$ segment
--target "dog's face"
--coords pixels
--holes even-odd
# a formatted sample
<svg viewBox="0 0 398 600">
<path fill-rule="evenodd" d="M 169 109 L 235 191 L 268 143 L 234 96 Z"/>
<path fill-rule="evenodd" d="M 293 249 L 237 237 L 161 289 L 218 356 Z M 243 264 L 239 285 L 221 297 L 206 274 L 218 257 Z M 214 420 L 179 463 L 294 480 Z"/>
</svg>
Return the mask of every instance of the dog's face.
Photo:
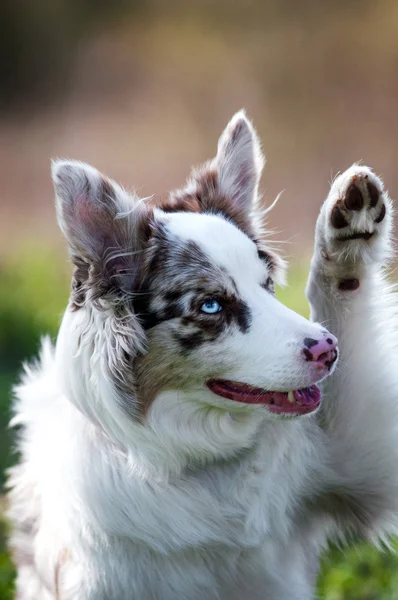
<svg viewBox="0 0 398 600">
<path fill-rule="evenodd" d="M 143 296 L 136 299 L 136 310 L 146 331 L 147 351 L 135 361 L 135 370 L 144 405 L 150 405 L 163 390 L 173 390 L 183 397 L 197 397 L 199 401 L 235 410 L 250 405 L 262 404 L 271 415 L 301 415 L 318 407 L 319 397 L 315 389 L 309 390 L 304 404 L 299 404 L 300 399 L 285 392 L 307 388 L 329 373 L 336 357 L 335 340 L 319 326 L 310 323 L 281 304 L 274 296 L 274 279 L 277 260 L 273 254 L 259 248 L 251 238 L 221 216 L 178 212 L 157 215 L 158 226 L 153 237 Z M 310 351 L 305 344 L 310 340 L 331 340 L 330 350 L 327 346 L 325 360 L 309 360 Z"/>
<path fill-rule="evenodd" d="M 283 262 L 264 242 L 254 215 L 263 160 L 256 134 L 243 113 L 237 113 L 220 139 L 216 158 L 194 173 L 186 187 L 155 208 L 131 195 L 87 165 L 62 161 L 53 165 L 59 222 L 68 240 L 75 268 L 67 332 L 71 353 L 80 364 L 81 376 L 98 393 L 105 391 L 133 419 L 144 421 L 148 414 L 173 398 L 183 411 L 185 405 L 235 412 L 261 409 L 268 418 L 292 417 L 313 412 L 320 404 L 320 393 L 314 384 L 330 373 L 337 356 L 336 339 L 323 328 L 306 320 L 279 303 L 274 294 L 274 281 L 280 281 Z"/>
</svg>

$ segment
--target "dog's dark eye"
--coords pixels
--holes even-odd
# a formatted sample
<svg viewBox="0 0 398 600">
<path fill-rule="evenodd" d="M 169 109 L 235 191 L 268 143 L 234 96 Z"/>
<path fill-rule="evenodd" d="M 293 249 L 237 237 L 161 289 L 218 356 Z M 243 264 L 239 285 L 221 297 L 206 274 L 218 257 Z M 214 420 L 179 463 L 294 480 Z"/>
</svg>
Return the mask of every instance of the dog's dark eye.
<svg viewBox="0 0 398 600">
<path fill-rule="evenodd" d="M 208 299 L 201 305 L 200 310 L 202 312 L 206 314 L 215 314 L 221 311 L 222 310 L 222 306 L 221 305 L 217 300 L 213 299 Z"/>
</svg>

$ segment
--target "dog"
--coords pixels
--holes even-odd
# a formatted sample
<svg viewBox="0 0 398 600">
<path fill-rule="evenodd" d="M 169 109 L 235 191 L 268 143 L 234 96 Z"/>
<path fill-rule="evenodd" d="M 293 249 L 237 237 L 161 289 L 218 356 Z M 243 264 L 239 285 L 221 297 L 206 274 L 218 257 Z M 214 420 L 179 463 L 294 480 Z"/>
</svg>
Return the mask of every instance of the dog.
<svg viewBox="0 0 398 600">
<path fill-rule="evenodd" d="M 10 544 L 18 570 L 17 595 L 18 600 L 285 600 L 314 598 L 320 557 L 329 540 L 348 540 L 354 536 L 382 542 L 398 530 L 398 388 L 395 296 L 383 273 L 392 255 L 392 205 L 380 179 L 366 166 L 354 165 L 334 180 L 317 222 L 307 294 L 312 309 L 310 322 L 281 304 L 274 295 L 274 283 L 283 281 L 284 263 L 264 233 L 258 187 L 264 162 L 257 134 L 243 111 L 233 117 L 219 140 L 216 157 L 192 173 L 185 187 L 155 205 L 128 192 L 87 164 L 59 159 L 52 166 L 58 222 L 67 240 L 74 269 L 70 298 L 55 346 L 45 339 L 38 364 L 28 368 L 16 389 L 12 426 L 18 429 L 19 463 L 9 472 L 9 515 L 12 525 Z"/>
</svg>

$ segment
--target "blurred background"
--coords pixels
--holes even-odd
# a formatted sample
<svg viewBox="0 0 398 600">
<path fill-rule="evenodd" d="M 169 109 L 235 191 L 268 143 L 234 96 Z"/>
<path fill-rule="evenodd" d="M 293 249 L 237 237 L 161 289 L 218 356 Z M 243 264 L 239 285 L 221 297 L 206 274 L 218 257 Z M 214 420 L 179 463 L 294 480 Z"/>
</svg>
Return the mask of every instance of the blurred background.
<svg viewBox="0 0 398 600">
<path fill-rule="evenodd" d="M 11 437 L 5 426 L 9 417 L 10 386 L 17 376 L 21 361 L 34 355 L 42 332 L 55 334 L 68 294 L 70 271 L 62 238 L 56 226 L 49 169 L 50 157 L 67 157 L 87 161 L 142 196 L 161 195 L 183 183 L 191 166 L 214 156 L 218 136 L 236 109 L 245 108 L 258 129 L 269 161 L 263 178 L 264 202 L 268 205 L 282 189 L 285 193 L 269 219 L 276 239 L 284 240 L 283 251 L 291 264 L 290 287 L 278 293 L 285 303 L 305 314 L 309 314 L 303 291 L 317 213 L 333 175 L 361 159 L 382 175 L 392 196 L 398 196 L 398 171 L 395 166 L 398 143 L 398 4 L 397 0 L 98 0 L 0 0 L 0 486 L 4 486 L 4 469 L 15 459 L 10 450 Z M 398 559 L 362 545 L 343 553 L 333 550 L 326 558 L 319 588 L 319 596 L 328 600 L 398 600 Z M 0 600 L 12 599 L 13 570 L 4 546 L 7 526 L 3 519 L 0 525 Z"/>
</svg>

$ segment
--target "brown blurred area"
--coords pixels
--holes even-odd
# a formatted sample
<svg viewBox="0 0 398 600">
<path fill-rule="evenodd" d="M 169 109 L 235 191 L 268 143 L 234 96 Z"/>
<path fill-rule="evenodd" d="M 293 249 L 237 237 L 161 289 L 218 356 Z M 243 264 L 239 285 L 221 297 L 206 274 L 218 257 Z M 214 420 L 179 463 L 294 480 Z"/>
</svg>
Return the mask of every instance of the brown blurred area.
<svg viewBox="0 0 398 600">
<path fill-rule="evenodd" d="M 398 97 L 398 2 L 394 0 L 113 0 L 3 0 L 0 10 L 0 252 L 9 253 L 28 240 L 58 244 L 60 238 L 55 221 L 49 166 L 51 157 L 67 157 L 87 161 L 141 195 L 164 194 L 183 183 L 191 167 L 214 155 L 219 134 L 234 112 L 244 106 L 258 129 L 268 160 L 262 184 L 266 204 L 282 190 L 286 190 L 270 217 L 270 227 L 278 231 L 276 238 L 291 241 L 284 248 L 288 258 L 310 250 L 315 219 L 332 177 L 355 161 L 362 160 L 382 175 L 392 196 L 398 197 L 398 172 L 395 165 L 398 145 L 397 107 Z"/>
</svg>

